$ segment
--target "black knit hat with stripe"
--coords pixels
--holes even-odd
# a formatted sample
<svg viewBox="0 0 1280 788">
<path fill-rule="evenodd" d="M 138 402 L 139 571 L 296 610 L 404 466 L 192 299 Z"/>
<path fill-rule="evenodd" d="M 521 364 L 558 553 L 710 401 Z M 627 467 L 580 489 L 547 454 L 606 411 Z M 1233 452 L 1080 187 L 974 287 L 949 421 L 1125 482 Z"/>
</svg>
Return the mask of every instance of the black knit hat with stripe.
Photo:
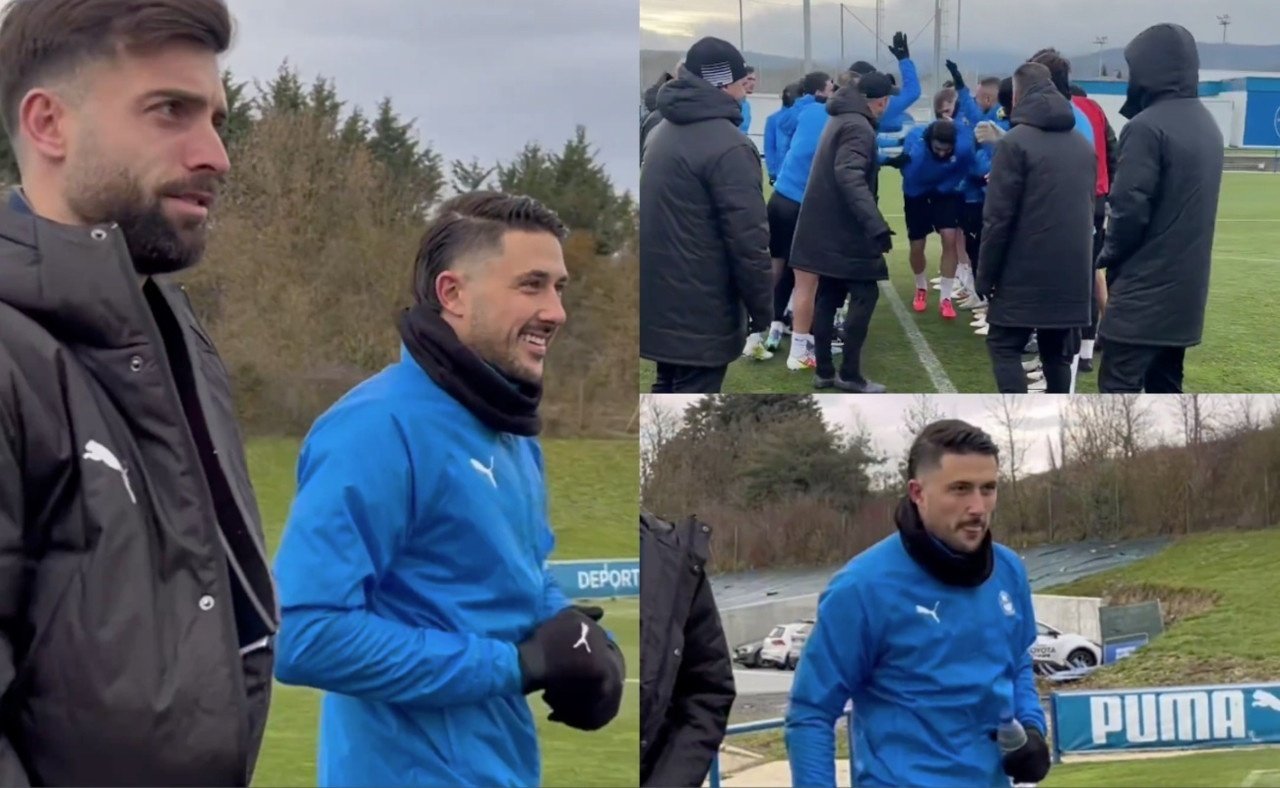
<svg viewBox="0 0 1280 788">
<path fill-rule="evenodd" d="M 731 43 L 715 37 L 705 37 L 696 42 L 688 51 L 684 63 L 685 68 L 695 75 L 717 87 L 724 87 L 745 78 L 748 74 L 746 63 L 740 51 Z"/>
</svg>

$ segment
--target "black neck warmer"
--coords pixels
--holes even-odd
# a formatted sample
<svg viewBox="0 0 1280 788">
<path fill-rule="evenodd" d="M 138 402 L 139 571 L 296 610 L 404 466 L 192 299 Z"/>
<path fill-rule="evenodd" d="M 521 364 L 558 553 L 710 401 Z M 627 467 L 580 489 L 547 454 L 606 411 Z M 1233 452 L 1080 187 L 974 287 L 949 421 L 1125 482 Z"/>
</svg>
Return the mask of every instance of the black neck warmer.
<svg viewBox="0 0 1280 788">
<path fill-rule="evenodd" d="M 398 322 L 400 334 L 411 356 L 436 383 L 492 430 L 532 437 L 540 432 L 541 422 L 538 410 L 542 389 L 539 384 L 511 380 L 502 374 L 459 340 L 456 333 L 435 310 L 423 303 L 403 312 Z"/>
<path fill-rule="evenodd" d="M 965 587 L 976 587 L 986 581 L 992 573 L 994 560 L 991 534 L 989 529 L 977 551 L 969 554 L 956 553 L 948 549 L 928 533 L 914 504 L 905 495 L 901 500 L 895 513 L 895 522 L 904 547 L 911 558 L 931 575 L 944 584 Z"/>
</svg>

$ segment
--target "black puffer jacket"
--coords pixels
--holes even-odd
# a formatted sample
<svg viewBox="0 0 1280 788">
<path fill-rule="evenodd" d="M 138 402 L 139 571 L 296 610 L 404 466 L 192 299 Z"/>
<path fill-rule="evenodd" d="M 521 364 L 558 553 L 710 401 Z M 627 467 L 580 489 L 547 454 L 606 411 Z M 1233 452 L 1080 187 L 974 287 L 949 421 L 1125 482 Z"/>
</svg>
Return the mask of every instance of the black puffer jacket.
<svg viewBox="0 0 1280 788">
<path fill-rule="evenodd" d="M 891 229 L 878 208 L 878 165 L 876 141 L 876 121 L 865 97 L 855 89 L 842 89 L 825 103 L 829 117 L 817 146 L 797 223 L 790 259 L 790 267 L 816 274 L 848 280 L 881 280 L 889 278 L 882 242 Z"/>
<path fill-rule="evenodd" d="M 731 659 L 712 592 L 704 568 L 709 556 L 710 527 L 691 518 L 676 527 L 647 513 L 641 513 L 641 711 L 640 780 L 642 786 L 702 786 L 724 736 L 735 693 Z"/>
<path fill-rule="evenodd" d="M 653 361 L 714 368 L 730 363 L 741 354 L 750 322 L 753 332 L 767 329 L 772 318 L 772 283 L 767 212 L 763 195 L 762 169 L 757 148 L 739 128 L 742 117 L 739 103 L 727 93 L 682 69 L 680 76 L 661 87 L 657 103 L 664 119 L 648 135 L 640 179 L 640 356 Z"/>
<path fill-rule="evenodd" d="M 1131 119 L 1121 130 L 1117 163 L 1111 186 L 1107 235 L 1098 266 L 1106 268 L 1110 297 L 1098 332 L 1105 339 L 1129 344 L 1187 347 L 1201 342 L 1224 157 L 1223 137 L 1215 121 L 1198 97 L 1199 58 L 1193 36 L 1179 25 L 1161 24 L 1142 32 L 1124 50 L 1129 69 L 1128 98 L 1120 113 Z"/>
<path fill-rule="evenodd" d="M 978 292 L 991 297 L 987 321 L 998 326 L 1059 329 L 1089 326 L 1091 319 L 1091 297 L 1093 282 L 1092 241 L 1097 162 L 1093 147 L 1074 129 L 1075 119 L 1071 103 L 1048 81 L 1031 86 L 1012 111 L 1013 128 L 997 143 L 983 213 L 983 226 L 977 284 Z"/>
<path fill-rule="evenodd" d="M 0 689 L 0 785 L 247 785 L 261 741 L 270 697 L 273 656 L 269 639 L 279 624 L 259 516 L 234 415 L 226 371 L 180 288 L 151 281 L 141 288 L 118 227 L 70 228 L 35 218 L 13 200 L 0 209 Z M 199 416 L 191 427 L 183 410 Z"/>
</svg>

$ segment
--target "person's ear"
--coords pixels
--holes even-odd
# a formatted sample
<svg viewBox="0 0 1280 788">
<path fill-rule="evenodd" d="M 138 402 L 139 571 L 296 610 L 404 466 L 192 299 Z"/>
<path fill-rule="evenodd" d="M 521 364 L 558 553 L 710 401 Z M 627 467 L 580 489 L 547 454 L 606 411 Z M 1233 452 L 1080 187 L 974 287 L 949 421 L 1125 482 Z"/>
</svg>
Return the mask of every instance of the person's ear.
<svg viewBox="0 0 1280 788">
<path fill-rule="evenodd" d="M 61 162 L 66 156 L 68 144 L 69 108 L 64 99 L 51 91 L 38 88 L 28 92 L 19 105 L 18 124 L 24 145 L 45 158 Z"/>
<path fill-rule="evenodd" d="M 918 506 L 923 501 L 923 491 L 922 484 L 916 479 L 908 480 L 907 490 L 909 499 Z"/>
<path fill-rule="evenodd" d="M 436 297 L 441 306 L 442 313 L 450 314 L 460 318 L 465 311 L 466 301 L 466 279 L 460 271 L 447 269 L 438 274 L 435 281 L 435 291 Z"/>
</svg>

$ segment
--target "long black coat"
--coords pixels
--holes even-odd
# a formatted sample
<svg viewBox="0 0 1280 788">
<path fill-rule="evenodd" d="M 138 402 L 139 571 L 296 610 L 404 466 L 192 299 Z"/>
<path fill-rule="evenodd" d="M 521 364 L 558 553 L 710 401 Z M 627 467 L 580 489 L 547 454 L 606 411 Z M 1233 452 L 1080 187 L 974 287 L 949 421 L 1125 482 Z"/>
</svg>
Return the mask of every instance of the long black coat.
<svg viewBox="0 0 1280 788">
<path fill-rule="evenodd" d="M 640 274 L 640 354 L 651 361 L 714 368 L 730 363 L 740 355 L 751 323 L 752 331 L 766 331 L 772 319 L 772 272 L 768 246 L 769 234 L 760 158 L 756 147 L 740 129 L 741 107 L 730 95 L 682 69 L 679 77 L 663 85 L 658 94 L 658 109 L 664 118 L 648 135 L 641 169 L 639 206 Z"/>
<path fill-rule="evenodd" d="M 991 325 L 1051 329 L 1084 327 L 1090 324 L 1093 281 L 1093 225 L 1097 162 L 1093 147 L 1074 129 L 1075 119 L 1071 103 L 1048 82 L 1031 86 L 1011 113 L 1012 128 L 996 146 L 984 208 L 977 291 L 991 296 L 987 320 Z"/>
<path fill-rule="evenodd" d="M 702 786 L 725 733 L 729 714 L 735 695 L 731 658 L 704 566 L 709 556 L 710 527 L 693 519 L 674 526 L 647 513 L 641 515 L 641 714 L 640 783 L 644 786 Z"/>
<path fill-rule="evenodd" d="M 1198 97 L 1199 61 L 1195 41 L 1188 31 L 1176 25 L 1161 24 L 1144 31 L 1125 48 L 1129 71 L 1129 94 L 1121 113 L 1130 119 L 1120 133 L 1117 167 L 1112 179 L 1107 235 L 1098 266 L 1106 268 L 1110 297 L 1098 332 L 1104 339 L 1131 344 L 1188 347 L 1201 342 L 1224 157 L 1223 138 L 1215 121 Z"/>
<path fill-rule="evenodd" d="M 0 785 L 247 785 L 262 738 L 272 683 L 273 652 L 268 639 L 278 627 L 277 602 L 224 367 L 179 287 L 152 282 L 140 289 L 121 231 L 113 227 L 66 227 L 39 219 L 12 206 L 0 206 L 0 694 Z"/>
<path fill-rule="evenodd" d="M 891 231 L 878 206 L 878 165 L 874 116 L 865 97 L 855 89 L 843 89 L 825 103 L 829 116 L 817 147 L 798 218 L 790 259 L 791 267 L 816 274 L 850 280 L 875 281 L 889 278 L 881 237 Z"/>
</svg>

